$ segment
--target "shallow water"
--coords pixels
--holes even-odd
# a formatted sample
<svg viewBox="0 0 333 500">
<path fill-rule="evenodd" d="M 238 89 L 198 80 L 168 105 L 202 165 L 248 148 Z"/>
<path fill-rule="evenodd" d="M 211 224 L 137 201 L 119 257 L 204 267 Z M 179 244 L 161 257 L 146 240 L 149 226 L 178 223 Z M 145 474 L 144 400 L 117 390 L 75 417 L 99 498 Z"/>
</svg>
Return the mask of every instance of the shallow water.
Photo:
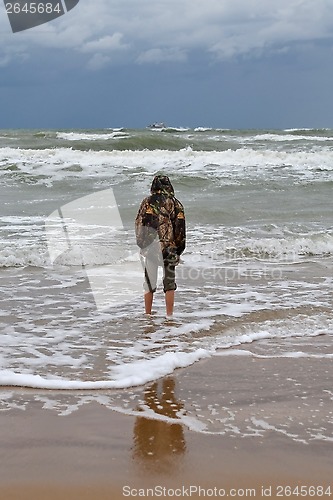
<svg viewBox="0 0 333 500">
<path fill-rule="evenodd" d="M 300 352 L 297 339 L 302 339 L 315 348 L 321 335 L 332 338 L 333 203 L 331 193 L 333 178 L 333 132 L 328 130 L 244 131 L 199 129 L 148 130 L 0 131 L 0 189 L 2 201 L 0 248 L 0 384 L 55 389 L 93 389 L 124 388 L 152 382 L 196 361 L 218 355 L 260 341 L 270 355 L 286 350 L 297 357 Z M 140 201 L 148 192 L 153 175 L 158 172 L 167 173 L 173 182 L 177 197 L 184 203 L 187 220 L 187 249 L 177 270 L 178 287 L 174 322 L 165 321 L 162 287 L 156 295 L 155 314 L 150 318 L 144 317 L 141 293 L 142 277 L 133 234 L 133 223 Z M 66 207 L 79 207 L 94 194 L 90 208 L 95 215 L 91 223 L 66 216 Z M 113 213 L 109 225 L 98 216 L 105 207 L 100 200 L 110 197 L 114 197 L 122 227 L 115 227 Z M 110 298 L 98 303 L 98 286 L 108 273 Z M 57 229 L 50 245 L 50 227 Z M 330 360 L 330 352 L 320 352 L 321 356 Z"/>
</svg>

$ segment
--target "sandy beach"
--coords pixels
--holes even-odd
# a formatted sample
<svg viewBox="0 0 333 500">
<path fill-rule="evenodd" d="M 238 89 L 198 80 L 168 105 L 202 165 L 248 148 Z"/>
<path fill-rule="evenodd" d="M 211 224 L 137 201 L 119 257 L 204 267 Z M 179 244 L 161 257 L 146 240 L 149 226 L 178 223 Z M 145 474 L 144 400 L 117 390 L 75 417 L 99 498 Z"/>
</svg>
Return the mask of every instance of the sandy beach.
<svg viewBox="0 0 333 500">
<path fill-rule="evenodd" d="M 1 132 L 0 196 L 3 201 L 0 219 L 0 499 L 112 499 L 132 497 L 214 497 L 329 498 L 332 466 L 333 423 L 332 402 L 333 265 L 332 200 L 333 129 L 323 128 L 261 129 L 195 128 L 155 130 L 145 128 L 97 129 L 6 129 Z M 141 201 L 149 194 L 153 178 L 158 172 L 168 175 L 185 210 L 188 242 L 177 271 L 177 288 L 174 321 L 166 321 L 162 282 L 158 284 L 152 318 L 144 315 L 141 295 L 143 275 L 133 225 Z"/>
<path fill-rule="evenodd" d="M 263 359 L 246 356 L 217 356 L 175 373 L 173 377 L 168 377 L 141 389 L 146 405 L 154 418 L 147 418 L 147 410 L 142 417 L 140 407 L 130 415 L 115 411 L 95 402 L 87 403 L 67 416 L 58 414 L 34 397 L 38 391 L 7 388 L 2 394 L 13 392 L 29 401 L 25 411 L 14 409 L 1 412 L 1 441 L 0 500 L 79 499 L 114 499 L 139 496 L 144 497 L 216 497 L 297 498 L 289 492 L 298 488 L 304 498 L 329 498 L 329 489 L 333 495 L 332 474 L 333 467 L 332 436 L 332 394 L 329 390 L 332 360 L 311 358 L 287 359 Z M 196 431 L 190 429 L 195 415 L 211 425 Z M 228 408 L 233 411 L 231 422 L 217 413 L 219 408 Z M 67 391 L 57 394 L 58 399 L 70 397 Z M 184 418 L 177 423 L 176 415 L 183 410 Z M 210 410 L 211 418 L 204 418 L 202 412 Z M 194 400 L 201 401 L 201 407 L 196 410 Z M 225 426 L 216 428 L 218 420 Z M 318 426 L 325 438 L 315 430 Z M 53 391 L 43 391 L 50 396 Z M 189 426 L 184 425 L 187 417 Z"/>
</svg>

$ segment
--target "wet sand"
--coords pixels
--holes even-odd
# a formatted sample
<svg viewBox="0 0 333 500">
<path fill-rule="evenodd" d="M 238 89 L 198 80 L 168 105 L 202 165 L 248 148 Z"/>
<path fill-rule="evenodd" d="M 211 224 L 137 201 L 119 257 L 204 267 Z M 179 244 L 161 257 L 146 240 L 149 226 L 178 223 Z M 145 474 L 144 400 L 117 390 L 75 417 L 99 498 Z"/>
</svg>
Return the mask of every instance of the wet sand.
<svg viewBox="0 0 333 500">
<path fill-rule="evenodd" d="M 164 497 L 162 488 L 170 489 L 169 497 L 176 496 L 196 498 L 224 496 L 262 498 L 297 498 L 283 488 L 303 486 L 305 494 L 310 486 L 327 488 L 330 484 L 332 496 L 333 445 L 332 434 L 333 416 L 327 405 L 333 401 L 327 387 L 331 377 L 332 359 L 261 359 L 238 356 L 220 356 L 194 365 L 160 381 L 154 388 L 154 394 L 149 384 L 145 389 L 145 401 L 156 419 L 148 419 L 138 411 L 137 416 L 121 414 L 97 403 L 86 404 L 70 415 L 60 416 L 54 411 L 43 408 L 41 402 L 35 401 L 24 411 L 17 409 L 1 412 L 0 441 L 1 445 L 0 500 L 89 499 L 100 500 L 133 497 Z M 233 429 L 227 426 L 219 428 L 220 434 L 214 433 L 214 422 L 203 432 L 195 432 L 183 424 L 159 420 L 161 416 L 171 417 L 183 406 L 191 419 L 191 393 L 203 401 L 202 408 L 196 411 L 199 417 L 207 397 L 210 403 L 215 399 L 217 406 L 229 405 L 234 410 Z M 329 439 L 323 440 L 311 433 L 312 417 L 316 411 L 317 424 Z M 241 422 L 249 422 L 254 426 L 253 435 L 245 435 Z M 327 495 L 314 496 L 310 490 L 301 498 L 331 498 Z M 25 391 L 27 398 L 35 391 Z M 163 393 L 163 387 L 166 393 L 172 389 L 173 395 Z M 303 403 L 295 397 L 303 395 Z M 297 381 L 288 387 L 290 380 Z M 294 386 L 295 394 L 289 391 Z M 66 393 L 58 396 L 66 398 Z M 262 426 L 262 421 L 270 424 Z M 286 422 L 291 422 L 289 429 Z"/>
</svg>

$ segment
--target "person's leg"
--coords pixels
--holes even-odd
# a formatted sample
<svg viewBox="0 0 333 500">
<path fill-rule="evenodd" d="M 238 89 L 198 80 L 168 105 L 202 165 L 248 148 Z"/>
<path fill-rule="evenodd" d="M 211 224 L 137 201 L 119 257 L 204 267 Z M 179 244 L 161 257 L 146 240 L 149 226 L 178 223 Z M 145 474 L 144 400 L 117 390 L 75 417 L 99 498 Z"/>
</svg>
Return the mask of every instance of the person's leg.
<svg viewBox="0 0 333 500">
<path fill-rule="evenodd" d="M 149 291 L 144 294 L 145 312 L 147 314 L 151 314 L 152 312 L 153 296 L 153 292 L 149 292 Z"/>
<path fill-rule="evenodd" d="M 147 314 L 152 314 L 153 295 L 156 289 L 157 281 L 158 267 L 156 263 L 152 259 L 146 258 L 145 265 L 145 281 L 144 286 L 145 292 L 144 296 L 145 312 Z"/>
<path fill-rule="evenodd" d="M 173 315 L 174 305 L 175 292 L 176 288 L 175 277 L 175 266 L 171 264 L 166 261 L 164 264 L 164 277 L 163 281 L 165 296 L 166 311 L 166 315 L 171 317 Z"/>
<path fill-rule="evenodd" d="M 169 290 L 165 292 L 166 313 L 166 314 L 169 318 L 170 317 L 173 315 L 174 305 L 174 301 L 175 291 L 173 290 Z"/>
</svg>

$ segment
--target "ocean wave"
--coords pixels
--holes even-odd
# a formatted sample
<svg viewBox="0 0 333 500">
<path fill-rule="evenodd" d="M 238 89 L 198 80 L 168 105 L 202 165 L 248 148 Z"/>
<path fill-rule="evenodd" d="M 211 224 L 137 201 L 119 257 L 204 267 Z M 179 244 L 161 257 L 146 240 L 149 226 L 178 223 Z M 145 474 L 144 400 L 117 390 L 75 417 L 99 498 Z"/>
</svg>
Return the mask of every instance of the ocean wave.
<svg viewBox="0 0 333 500">
<path fill-rule="evenodd" d="M 20 374 L 8 370 L 0 371 L 0 387 L 9 386 L 24 387 L 42 389 L 65 390 L 90 390 L 113 389 L 126 388 L 143 385 L 171 373 L 178 368 L 183 368 L 189 366 L 200 359 L 206 358 L 210 355 L 203 349 L 199 349 L 193 353 L 176 352 L 172 353 L 168 352 L 150 360 L 124 364 L 113 369 L 114 379 L 95 381 L 69 380 L 58 378 L 42 377 L 38 375 L 31 374 Z"/>
<path fill-rule="evenodd" d="M 303 141 L 317 141 L 322 142 L 333 141 L 333 136 L 320 136 L 300 135 L 296 135 L 290 134 L 286 135 L 265 133 L 266 134 L 260 134 L 250 137 L 244 138 L 241 140 L 245 143 L 246 142 L 258 141 L 277 142 Z"/>
<path fill-rule="evenodd" d="M 328 132 L 332 133 L 332 129 L 328 128 L 288 128 L 283 130 L 285 131 L 283 132 L 294 132 L 296 133 L 305 132 L 320 133 L 327 134 L 327 131 Z"/>
<path fill-rule="evenodd" d="M 260 149 L 265 145 L 269 148 L 282 148 L 298 150 L 315 148 L 320 145 L 330 147 L 333 137 L 333 131 L 329 129 L 306 129 L 266 130 L 233 130 L 226 128 L 218 128 L 199 126 L 194 128 L 184 127 L 169 127 L 138 129 L 121 128 L 87 129 L 67 130 L 3 131 L 0 140 L 4 147 L 12 145 L 14 140 L 16 146 L 21 149 L 52 149 L 66 143 L 74 149 L 87 151 L 92 150 L 99 151 L 103 148 L 108 151 L 117 150 L 172 150 L 179 150 L 190 146 L 195 151 L 224 151 L 229 149 L 236 150 L 252 143 L 252 147 Z"/>
<path fill-rule="evenodd" d="M 50 266 L 50 262 L 49 255 L 46 248 L 41 248 L 37 246 L 30 246 L 30 245 L 23 248 L 16 248 L 10 247 L 0 248 L 0 268 L 21 267 L 26 267 L 28 266 L 40 268 L 45 268 Z"/>
<path fill-rule="evenodd" d="M 81 268 L 84 266 L 105 266 L 114 265 L 116 257 L 118 263 L 127 262 L 134 262 L 138 261 L 138 248 L 133 245 L 132 249 L 120 243 L 115 249 L 106 242 L 100 243 L 80 240 L 72 244 L 70 249 L 66 241 L 58 242 L 59 246 L 63 245 L 65 250 L 58 256 L 54 262 L 51 260 L 49 250 L 46 243 L 38 243 L 38 237 L 35 244 L 33 240 L 25 241 L 18 241 L 10 245 L 2 243 L 0 246 L 0 268 L 23 267 L 49 268 L 53 266 L 73 268 Z"/>
<path fill-rule="evenodd" d="M 226 228 L 222 226 L 199 225 L 190 229 L 189 236 L 194 243 L 184 258 L 191 260 L 194 265 L 198 259 L 203 263 L 206 259 L 209 266 L 211 260 L 228 259 L 234 259 L 247 261 L 249 258 L 272 259 L 276 262 L 288 262 L 298 260 L 299 257 L 329 257 L 333 255 L 333 231 L 315 231 L 309 228 L 306 234 L 303 227 L 298 233 L 296 228 L 289 230 L 283 227 L 275 227 L 274 231 L 270 231 L 259 228 L 254 229 L 245 227 Z"/>
<path fill-rule="evenodd" d="M 106 177 L 130 175 L 132 169 L 136 176 L 139 169 L 145 175 L 152 175 L 156 172 L 167 170 L 170 176 L 182 176 L 184 180 L 196 174 L 206 178 L 214 178 L 217 183 L 247 183 L 254 179 L 282 182 L 288 177 L 294 182 L 307 183 L 333 180 L 328 176 L 333 170 L 333 151 L 322 149 L 315 152 L 278 152 L 269 150 L 259 151 L 247 148 L 243 149 L 220 151 L 195 151 L 190 147 L 178 150 L 148 150 L 80 151 L 69 148 L 61 148 L 38 150 L 7 148 L 0 149 L 0 175 L 11 174 L 16 177 L 20 175 L 21 180 L 27 179 L 39 184 L 50 185 L 54 182 L 72 178 L 88 179 Z"/>
<path fill-rule="evenodd" d="M 324 353 L 318 354 L 301 351 L 287 351 L 281 352 L 274 354 L 260 354 L 244 349 L 233 349 L 231 350 L 218 352 L 216 355 L 221 357 L 226 356 L 233 356 L 248 357 L 260 359 L 323 359 L 333 359 L 333 353 Z"/>
<path fill-rule="evenodd" d="M 126 347 L 127 343 L 123 346 L 117 333 L 118 351 L 112 355 L 117 358 L 117 363 L 111 362 L 112 352 L 108 353 L 109 363 L 107 371 L 108 375 L 99 379 L 84 372 L 84 368 L 91 365 L 87 344 L 94 340 L 87 337 L 82 330 L 80 336 L 87 352 L 78 349 L 75 335 L 71 345 L 68 335 L 64 344 L 64 335 L 43 337 L 42 345 L 40 336 L 34 337 L 20 334 L 22 338 L 19 361 L 22 367 L 14 369 L 2 366 L 0 370 L 0 387 L 26 387 L 53 390 L 87 390 L 122 389 L 139 386 L 172 374 L 176 369 L 188 367 L 197 362 L 216 356 L 251 356 L 261 358 L 294 358 L 331 359 L 333 355 L 328 352 L 300 351 L 297 345 L 283 351 L 284 344 L 293 339 L 302 339 L 307 342 L 312 338 L 329 334 L 332 327 L 332 318 L 322 315 L 313 316 L 295 315 L 283 319 L 269 320 L 257 323 L 240 323 L 236 321 L 234 330 L 231 325 L 221 333 L 221 323 L 217 323 L 213 320 L 202 319 L 169 327 L 165 324 L 150 324 L 152 335 L 144 335 L 144 342 L 132 338 L 130 346 Z M 12 348 L 15 335 L 8 334 L 12 341 L 6 344 L 6 338 L 2 339 L 3 349 L 9 352 Z M 274 352 L 264 344 L 272 340 L 283 348 Z M 63 376 L 55 375 L 57 365 L 62 368 Z M 249 344 L 260 351 L 248 351 Z M 66 378 L 66 365 L 70 366 L 70 371 Z M 101 349 L 99 345 L 94 348 Z M 265 351 L 262 355 L 260 349 Z"/>
<path fill-rule="evenodd" d="M 206 132 L 211 131 L 214 129 L 207 127 L 196 127 L 194 130 L 194 132 Z"/>
<path fill-rule="evenodd" d="M 187 127 L 164 127 L 163 126 L 162 131 L 171 132 L 171 133 L 174 132 L 180 133 L 183 132 L 188 132 L 190 129 Z"/>
<path fill-rule="evenodd" d="M 62 132 L 57 132 L 57 138 L 59 139 L 71 141 L 96 141 L 100 140 L 105 141 L 105 140 L 116 139 L 127 138 L 130 136 L 121 130 L 117 131 L 113 131 L 112 133 L 96 133 Z"/>
<path fill-rule="evenodd" d="M 244 255 L 269 256 L 277 257 L 282 256 L 320 256 L 324 257 L 333 255 L 333 234 L 310 234 L 306 236 L 295 236 L 288 238 L 276 238 L 254 239 L 249 242 L 242 247 L 241 251 Z"/>
<path fill-rule="evenodd" d="M 251 259 L 271 260 L 278 265 L 311 258 L 330 258 L 333 254 L 333 234 L 329 232 L 312 232 L 297 234 L 294 229 L 293 234 L 286 235 L 284 229 L 276 230 L 276 235 L 261 237 L 255 234 L 249 237 L 249 228 L 231 228 L 208 226 L 195 226 L 189 229 L 188 237 L 191 242 L 183 258 L 187 265 L 211 267 L 222 262 L 235 260 L 247 262 Z M 70 267 L 95 266 L 106 266 L 116 262 L 137 260 L 138 249 L 134 241 L 134 230 L 116 232 L 103 228 L 101 235 L 98 226 L 71 227 L 72 238 L 70 248 L 66 239 L 66 234 L 61 232 L 57 233 L 57 245 L 64 250 L 57 257 L 55 265 Z M 46 268 L 52 266 L 43 225 L 34 226 L 27 223 L 22 227 L 17 224 L 17 218 L 7 218 L 8 222 L 12 219 L 11 231 L 12 235 L 20 234 L 19 238 L 8 241 L 4 239 L 0 242 L 0 267 L 24 267 L 28 266 Z M 26 234 L 23 238 L 23 230 Z M 76 231 L 77 237 L 73 237 Z"/>
</svg>

